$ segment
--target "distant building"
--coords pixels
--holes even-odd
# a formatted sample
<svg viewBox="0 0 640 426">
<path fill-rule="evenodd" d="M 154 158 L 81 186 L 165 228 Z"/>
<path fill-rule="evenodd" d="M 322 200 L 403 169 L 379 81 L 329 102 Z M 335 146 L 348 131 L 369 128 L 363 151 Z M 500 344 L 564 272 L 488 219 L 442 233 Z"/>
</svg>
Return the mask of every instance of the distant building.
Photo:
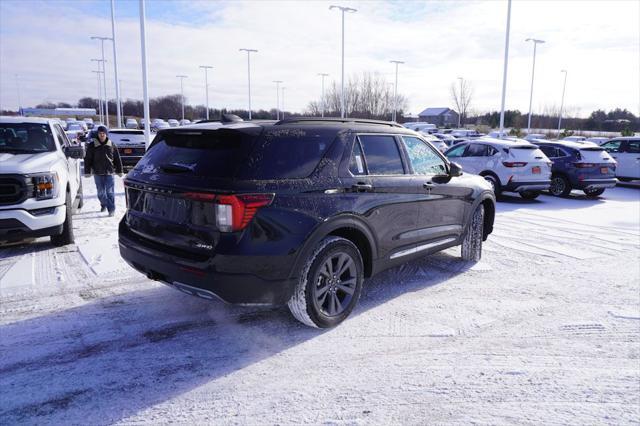
<svg viewBox="0 0 640 426">
<path fill-rule="evenodd" d="M 453 110 L 449 108 L 444 107 L 442 108 L 426 108 L 425 110 L 418 114 L 420 121 L 428 122 L 429 123 L 434 124 L 440 127 L 451 126 L 458 126 L 458 113 Z"/>
</svg>

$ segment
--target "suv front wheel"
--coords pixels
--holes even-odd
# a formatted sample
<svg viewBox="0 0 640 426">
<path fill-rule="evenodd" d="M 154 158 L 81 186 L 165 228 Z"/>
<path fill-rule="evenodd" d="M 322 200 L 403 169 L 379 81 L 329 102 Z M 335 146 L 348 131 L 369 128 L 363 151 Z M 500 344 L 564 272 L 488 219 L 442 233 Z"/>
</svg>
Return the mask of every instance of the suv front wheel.
<svg viewBox="0 0 640 426">
<path fill-rule="evenodd" d="M 362 257 L 357 247 L 349 240 L 338 237 L 328 237 L 323 239 L 307 260 L 293 295 L 287 304 L 294 317 L 306 325 L 318 328 L 327 328 L 334 327 L 348 317 L 360 297 L 364 277 Z"/>
<path fill-rule="evenodd" d="M 483 238 L 484 216 L 484 207 L 481 203 L 475 210 L 471 219 L 471 222 L 467 228 L 465 235 L 464 235 L 461 247 L 461 256 L 463 260 L 477 262 L 481 259 Z"/>
</svg>

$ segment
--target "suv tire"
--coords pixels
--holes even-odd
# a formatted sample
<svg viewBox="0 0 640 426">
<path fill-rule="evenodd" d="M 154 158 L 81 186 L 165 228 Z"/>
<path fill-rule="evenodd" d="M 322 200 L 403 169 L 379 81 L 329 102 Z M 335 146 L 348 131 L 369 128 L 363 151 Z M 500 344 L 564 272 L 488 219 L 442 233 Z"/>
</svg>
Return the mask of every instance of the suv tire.
<svg viewBox="0 0 640 426">
<path fill-rule="evenodd" d="M 483 175 L 484 179 L 488 182 L 489 182 L 492 187 L 494 191 L 495 196 L 498 197 L 501 193 L 501 186 L 499 180 L 494 175 L 490 174 L 485 174 L 487 175 Z"/>
<path fill-rule="evenodd" d="M 474 212 L 470 223 L 463 238 L 461 249 L 461 258 L 466 261 L 478 262 L 481 258 L 483 237 L 484 215 L 484 205 L 479 205 Z"/>
<path fill-rule="evenodd" d="M 538 191 L 524 191 L 519 194 L 523 199 L 528 200 L 533 200 L 537 198 L 540 194 L 540 192 Z"/>
<path fill-rule="evenodd" d="M 72 205 L 70 193 L 67 190 L 66 195 L 66 200 L 65 205 L 66 215 L 65 220 L 63 224 L 63 230 L 61 234 L 57 235 L 52 235 L 50 238 L 52 244 L 57 247 L 60 247 L 65 245 L 74 243 L 74 239 L 72 217 Z"/>
<path fill-rule="evenodd" d="M 554 196 L 566 197 L 570 194 L 572 189 L 570 183 L 568 179 L 561 175 L 552 175 L 551 182 L 549 189 L 550 194 Z"/>
<path fill-rule="evenodd" d="M 584 190 L 585 195 L 590 198 L 596 198 L 604 193 L 605 189 L 606 188 L 598 188 L 596 189 L 588 190 Z"/>
<path fill-rule="evenodd" d="M 357 303 L 361 293 L 364 277 L 364 271 L 362 257 L 357 247 L 349 240 L 338 237 L 328 237 L 322 240 L 306 261 L 293 295 L 289 301 L 288 306 L 293 316 L 306 325 L 318 328 L 327 328 L 334 327 L 347 318 Z"/>
</svg>

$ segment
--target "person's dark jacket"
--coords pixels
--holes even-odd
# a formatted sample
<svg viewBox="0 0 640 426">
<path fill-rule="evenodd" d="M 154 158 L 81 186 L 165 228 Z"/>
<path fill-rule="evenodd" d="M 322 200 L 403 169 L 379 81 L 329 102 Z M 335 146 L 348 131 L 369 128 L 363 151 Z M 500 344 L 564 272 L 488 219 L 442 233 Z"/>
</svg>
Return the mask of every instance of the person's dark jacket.
<svg viewBox="0 0 640 426">
<path fill-rule="evenodd" d="M 115 173 L 119 174 L 123 173 L 123 168 L 120 156 L 117 147 L 107 138 L 103 144 L 97 139 L 93 139 L 86 143 L 86 152 L 84 162 L 84 171 L 85 175 L 93 174 L 96 175 L 111 175 Z"/>
</svg>

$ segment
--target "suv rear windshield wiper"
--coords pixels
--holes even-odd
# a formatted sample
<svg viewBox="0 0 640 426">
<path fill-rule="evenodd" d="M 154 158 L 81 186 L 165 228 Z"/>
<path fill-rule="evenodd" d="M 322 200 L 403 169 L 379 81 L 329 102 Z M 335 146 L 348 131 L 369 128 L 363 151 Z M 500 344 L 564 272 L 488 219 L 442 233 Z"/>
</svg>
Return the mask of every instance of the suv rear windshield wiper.
<svg viewBox="0 0 640 426">
<path fill-rule="evenodd" d="M 195 167 L 195 165 L 188 165 L 176 163 L 165 163 L 160 165 L 160 168 L 164 171 L 168 173 L 179 173 L 192 172 Z"/>
</svg>

